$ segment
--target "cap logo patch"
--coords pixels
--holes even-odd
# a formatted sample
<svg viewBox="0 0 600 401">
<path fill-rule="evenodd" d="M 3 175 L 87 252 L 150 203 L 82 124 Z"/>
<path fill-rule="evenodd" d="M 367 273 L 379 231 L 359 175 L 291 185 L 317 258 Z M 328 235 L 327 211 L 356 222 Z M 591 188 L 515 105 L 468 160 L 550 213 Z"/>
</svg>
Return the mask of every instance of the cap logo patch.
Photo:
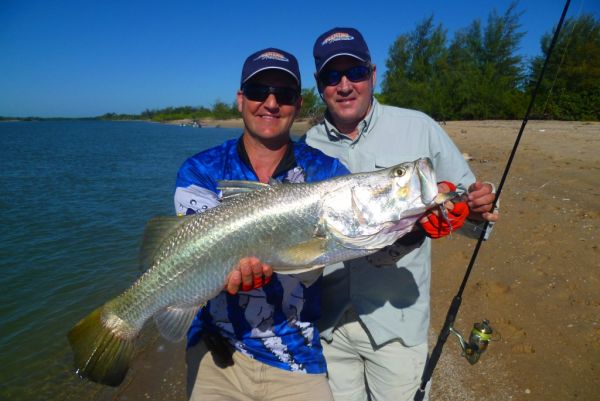
<svg viewBox="0 0 600 401">
<path fill-rule="evenodd" d="M 282 54 L 278 52 L 268 51 L 270 52 L 267 52 L 263 53 L 253 60 L 253 61 L 262 60 L 275 60 L 280 61 L 287 62 L 290 60 L 287 58 Z"/>
<path fill-rule="evenodd" d="M 321 44 L 323 46 L 327 44 L 330 44 L 339 41 L 346 40 L 346 41 L 350 40 L 354 40 L 354 37 L 347 33 L 343 32 L 337 32 L 332 34 L 323 40 Z"/>
</svg>

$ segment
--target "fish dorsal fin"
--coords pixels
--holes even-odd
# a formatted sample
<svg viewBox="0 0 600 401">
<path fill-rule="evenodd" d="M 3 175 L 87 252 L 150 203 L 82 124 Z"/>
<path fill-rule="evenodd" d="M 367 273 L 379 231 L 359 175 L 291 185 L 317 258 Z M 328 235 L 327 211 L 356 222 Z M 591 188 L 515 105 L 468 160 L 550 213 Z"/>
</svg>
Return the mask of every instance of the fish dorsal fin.
<svg viewBox="0 0 600 401">
<path fill-rule="evenodd" d="M 141 271 L 144 272 L 148 270 L 152 265 L 156 255 L 156 253 L 165 238 L 171 234 L 187 221 L 191 217 L 187 216 L 176 217 L 178 216 L 158 216 L 151 219 L 146 225 L 140 249 L 140 261 Z"/>
<path fill-rule="evenodd" d="M 225 201 L 231 199 L 239 195 L 250 192 L 263 189 L 270 187 L 270 185 L 268 184 L 255 181 L 235 180 L 222 180 L 218 182 L 217 189 L 221 190 L 222 198 Z"/>
<path fill-rule="evenodd" d="M 190 326 L 199 309 L 202 306 L 194 305 L 179 305 L 175 306 L 169 306 L 157 312 L 154 316 L 154 320 L 161 335 L 168 340 L 172 342 L 179 342 L 185 337 Z"/>
</svg>

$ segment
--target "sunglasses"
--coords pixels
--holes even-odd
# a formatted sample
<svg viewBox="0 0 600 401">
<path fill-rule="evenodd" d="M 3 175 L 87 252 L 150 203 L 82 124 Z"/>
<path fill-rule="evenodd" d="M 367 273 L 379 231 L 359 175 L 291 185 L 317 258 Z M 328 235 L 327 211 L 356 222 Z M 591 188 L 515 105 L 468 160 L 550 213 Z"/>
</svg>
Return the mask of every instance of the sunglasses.
<svg viewBox="0 0 600 401">
<path fill-rule="evenodd" d="M 300 95 L 297 89 L 289 87 L 275 87 L 259 84 L 250 84 L 252 83 L 243 85 L 242 91 L 245 97 L 251 101 L 264 102 L 270 94 L 274 95 L 278 104 L 283 105 L 295 105 L 298 100 Z"/>
<path fill-rule="evenodd" d="M 364 81 L 369 78 L 372 70 L 370 66 L 360 65 L 349 68 L 344 71 L 329 70 L 325 70 L 318 74 L 318 78 L 322 85 L 327 86 L 333 86 L 338 85 L 344 75 L 349 81 L 354 82 L 360 82 Z"/>
</svg>

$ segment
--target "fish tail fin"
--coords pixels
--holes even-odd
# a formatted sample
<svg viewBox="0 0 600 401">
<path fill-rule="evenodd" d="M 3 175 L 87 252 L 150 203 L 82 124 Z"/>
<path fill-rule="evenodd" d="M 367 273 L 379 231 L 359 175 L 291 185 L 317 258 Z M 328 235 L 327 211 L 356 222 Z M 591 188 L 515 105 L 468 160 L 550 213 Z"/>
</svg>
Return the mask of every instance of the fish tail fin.
<svg viewBox="0 0 600 401">
<path fill-rule="evenodd" d="M 73 350 L 76 373 L 81 377 L 106 385 L 117 386 L 123 381 L 128 369 L 134 353 L 134 339 L 123 336 L 119 336 L 117 332 L 106 326 L 102 318 L 103 307 L 100 307 L 76 324 L 68 333 L 68 339 Z"/>
</svg>

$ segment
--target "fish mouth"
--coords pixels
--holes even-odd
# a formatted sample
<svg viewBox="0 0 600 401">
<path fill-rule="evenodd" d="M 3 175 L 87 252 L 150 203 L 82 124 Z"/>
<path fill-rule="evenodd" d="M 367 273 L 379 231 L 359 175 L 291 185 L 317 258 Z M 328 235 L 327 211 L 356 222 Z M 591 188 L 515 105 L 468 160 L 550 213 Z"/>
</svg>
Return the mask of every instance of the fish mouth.
<svg viewBox="0 0 600 401">
<path fill-rule="evenodd" d="M 456 191 L 452 192 L 440 193 L 434 198 L 434 203 L 438 205 L 441 205 L 448 201 L 465 201 L 465 200 L 464 196 L 460 193 Z"/>
<path fill-rule="evenodd" d="M 435 203 L 438 192 L 436 177 L 431 160 L 428 158 L 420 158 L 414 162 L 415 168 L 416 169 L 421 189 L 421 199 L 424 205 L 430 205 Z"/>
</svg>

